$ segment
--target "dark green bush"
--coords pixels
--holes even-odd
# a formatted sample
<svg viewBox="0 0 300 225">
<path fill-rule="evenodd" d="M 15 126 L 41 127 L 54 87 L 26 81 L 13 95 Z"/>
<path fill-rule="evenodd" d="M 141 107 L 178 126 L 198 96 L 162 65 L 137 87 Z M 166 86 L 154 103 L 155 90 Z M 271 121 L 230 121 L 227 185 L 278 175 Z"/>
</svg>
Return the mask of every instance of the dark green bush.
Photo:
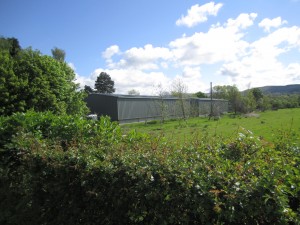
<svg viewBox="0 0 300 225">
<path fill-rule="evenodd" d="M 121 224 L 186 224 L 190 225 L 203 224 L 299 224 L 300 178 L 299 169 L 300 163 L 299 146 L 285 143 L 289 140 L 287 136 L 279 137 L 277 142 L 267 144 L 246 131 L 232 140 L 221 140 L 198 136 L 193 141 L 181 147 L 167 141 L 162 137 L 151 137 L 133 131 L 122 137 L 119 127 L 105 118 L 95 122 L 79 118 L 59 117 L 48 114 L 36 114 L 31 112 L 1 119 L 1 131 L 8 139 L 1 138 L 0 195 L 0 224 L 90 224 L 106 224 L 110 225 Z M 61 144 L 61 140 L 67 140 L 67 148 Z"/>
</svg>

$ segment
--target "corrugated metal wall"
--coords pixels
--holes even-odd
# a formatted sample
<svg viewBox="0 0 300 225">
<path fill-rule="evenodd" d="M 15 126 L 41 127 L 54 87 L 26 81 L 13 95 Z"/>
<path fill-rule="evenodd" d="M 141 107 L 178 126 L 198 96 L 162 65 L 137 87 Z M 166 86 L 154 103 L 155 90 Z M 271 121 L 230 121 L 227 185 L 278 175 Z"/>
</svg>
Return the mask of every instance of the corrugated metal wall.
<svg viewBox="0 0 300 225">
<path fill-rule="evenodd" d="M 118 118 L 120 122 L 135 122 L 151 120 L 157 119 L 161 119 L 162 115 L 168 118 L 179 117 L 178 111 L 179 113 L 177 101 L 176 99 L 170 99 L 148 98 L 125 98 L 123 97 L 118 99 Z"/>
<path fill-rule="evenodd" d="M 99 116 L 106 115 L 111 117 L 111 120 L 116 121 L 118 120 L 118 114 L 117 101 L 118 97 L 113 95 L 101 94 L 89 94 L 85 100 L 89 109 L 91 113 L 96 114 Z"/>
<path fill-rule="evenodd" d="M 213 109 L 213 111 L 220 113 L 228 112 L 228 101 L 226 100 L 213 99 L 212 105 Z M 211 100 L 209 99 L 199 99 L 199 115 L 206 115 L 210 114 L 211 110 Z"/>
<path fill-rule="evenodd" d="M 150 119 L 154 119 L 160 116 L 159 111 L 157 104 L 155 104 L 155 100 L 151 99 L 133 98 L 119 98 L 118 101 L 118 117 L 119 121 L 125 121 L 123 122 L 130 121 L 139 121 L 144 120 L 148 118 Z"/>
<path fill-rule="evenodd" d="M 133 122 L 152 120 L 176 118 L 183 116 L 182 108 L 184 109 L 186 117 L 204 115 L 210 114 L 211 107 L 211 103 L 210 99 L 202 99 L 194 98 L 181 100 L 176 98 L 167 98 L 161 99 L 157 97 L 145 96 L 133 96 L 115 95 L 95 94 L 91 94 L 86 99 L 88 107 L 90 108 L 92 113 L 96 113 L 98 116 L 103 115 L 109 115 L 113 121 L 119 121 L 120 123 Z M 213 99 L 213 109 L 219 113 L 228 112 L 228 101 Z"/>
</svg>

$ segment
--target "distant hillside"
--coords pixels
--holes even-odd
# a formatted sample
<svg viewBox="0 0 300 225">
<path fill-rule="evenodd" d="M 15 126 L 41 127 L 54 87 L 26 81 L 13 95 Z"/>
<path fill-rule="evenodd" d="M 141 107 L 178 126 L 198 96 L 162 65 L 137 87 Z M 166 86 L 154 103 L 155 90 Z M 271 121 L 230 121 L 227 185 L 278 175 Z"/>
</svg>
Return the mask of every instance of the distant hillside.
<svg viewBox="0 0 300 225">
<path fill-rule="evenodd" d="M 300 84 L 292 84 L 294 85 L 278 86 L 271 86 L 257 87 L 265 94 L 300 94 Z"/>
</svg>

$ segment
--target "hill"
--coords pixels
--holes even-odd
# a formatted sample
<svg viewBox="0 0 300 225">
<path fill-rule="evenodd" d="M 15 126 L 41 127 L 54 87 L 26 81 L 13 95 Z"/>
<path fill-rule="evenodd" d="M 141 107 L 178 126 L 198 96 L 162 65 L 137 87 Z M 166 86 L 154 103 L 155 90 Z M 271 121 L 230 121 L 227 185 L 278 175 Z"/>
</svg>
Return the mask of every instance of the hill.
<svg viewBox="0 0 300 225">
<path fill-rule="evenodd" d="M 278 86 L 271 86 L 257 87 L 265 94 L 300 94 L 300 84 L 292 84 L 294 85 Z"/>
</svg>

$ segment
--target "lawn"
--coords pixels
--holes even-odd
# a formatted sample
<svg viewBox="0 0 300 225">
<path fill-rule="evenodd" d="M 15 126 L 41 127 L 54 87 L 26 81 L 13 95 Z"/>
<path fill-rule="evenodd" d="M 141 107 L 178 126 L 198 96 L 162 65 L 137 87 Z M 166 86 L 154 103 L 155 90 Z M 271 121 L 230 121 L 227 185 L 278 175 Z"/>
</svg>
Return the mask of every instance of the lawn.
<svg viewBox="0 0 300 225">
<path fill-rule="evenodd" d="M 226 138 L 235 137 L 240 132 L 247 130 L 252 132 L 256 136 L 268 141 L 273 141 L 274 137 L 279 135 L 278 134 L 282 131 L 296 135 L 296 138 L 300 136 L 300 108 L 293 109 L 283 109 L 275 111 L 259 112 L 246 115 L 237 115 L 237 116 L 230 114 L 223 116 L 218 120 L 210 120 L 206 117 L 191 118 L 186 121 L 180 120 L 169 120 L 162 124 L 160 121 L 153 121 L 146 123 L 141 123 L 125 124 L 121 126 L 124 133 L 134 129 L 138 132 L 146 133 L 151 135 L 160 136 L 165 136 L 167 139 L 182 142 L 188 141 L 197 135 L 217 136 Z M 296 142 L 300 143 L 299 138 Z"/>
</svg>

